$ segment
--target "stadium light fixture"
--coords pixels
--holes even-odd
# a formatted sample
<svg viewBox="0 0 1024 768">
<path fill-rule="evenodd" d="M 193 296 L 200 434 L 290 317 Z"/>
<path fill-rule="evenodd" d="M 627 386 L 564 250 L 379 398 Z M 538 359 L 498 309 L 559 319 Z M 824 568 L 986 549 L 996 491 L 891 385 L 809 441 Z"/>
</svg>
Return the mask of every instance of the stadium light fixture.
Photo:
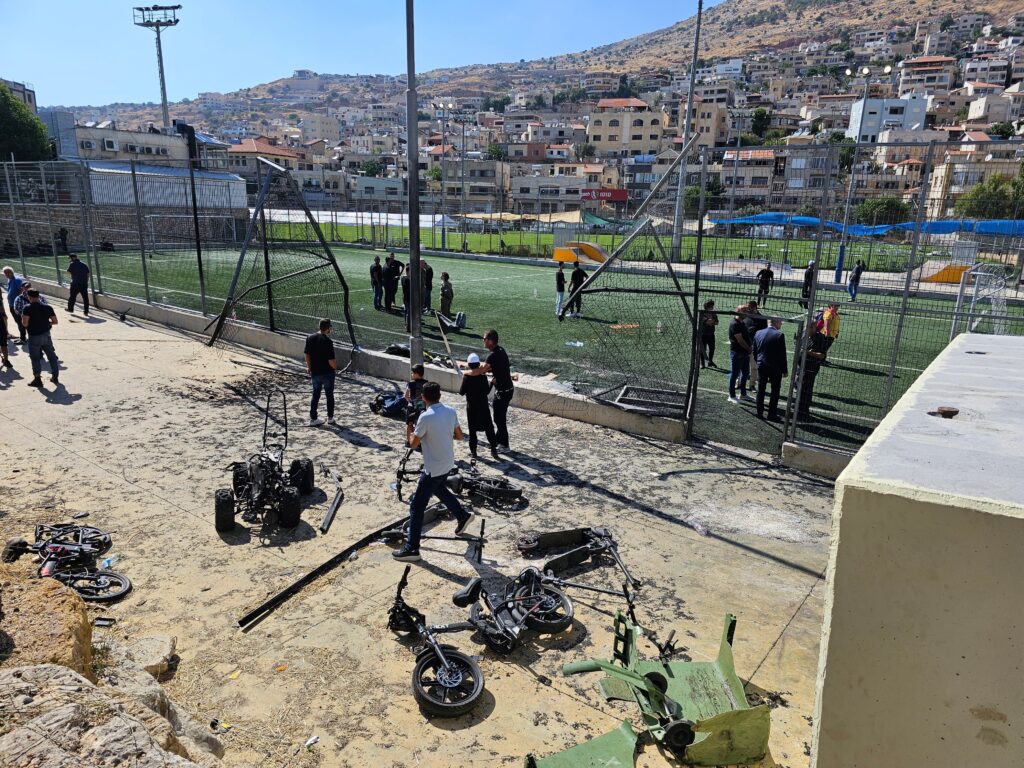
<svg viewBox="0 0 1024 768">
<path fill-rule="evenodd" d="M 166 90 L 161 40 L 161 32 L 163 28 L 175 26 L 179 23 L 176 12 L 183 7 L 179 5 L 168 6 L 155 5 L 146 7 L 133 7 L 134 25 L 151 29 L 155 32 L 159 79 L 160 83 L 162 113 L 164 132 L 169 134 L 170 128 L 170 122 Z"/>
</svg>

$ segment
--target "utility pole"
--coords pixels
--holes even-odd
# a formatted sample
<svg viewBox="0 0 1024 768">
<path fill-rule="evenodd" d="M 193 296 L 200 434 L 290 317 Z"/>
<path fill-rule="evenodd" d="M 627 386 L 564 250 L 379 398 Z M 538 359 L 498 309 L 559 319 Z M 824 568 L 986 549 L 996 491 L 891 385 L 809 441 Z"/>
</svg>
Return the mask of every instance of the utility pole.
<svg viewBox="0 0 1024 768">
<path fill-rule="evenodd" d="M 689 87 L 686 109 L 684 120 L 682 151 L 686 151 L 691 131 L 691 118 L 693 106 L 695 82 L 695 77 L 699 52 L 700 31 L 702 22 L 703 0 L 698 0 L 698 6 L 691 63 Z M 670 261 L 681 262 L 682 225 L 684 204 L 684 190 L 687 168 L 687 161 L 685 157 L 680 161 L 678 173 L 678 184 L 673 221 L 673 234 L 670 255 Z"/>
<path fill-rule="evenodd" d="M 155 32 L 158 69 L 160 85 L 162 114 L 164 134 L 169 133 L 171 127 L 166 89 L 161 40 L 161 30 L 166 27 L 175 26 L 180 22 L 175 13 L 181 9 L 182 5 L 166 6 L 155 5 L 147 7 L 134 7 L 134 25 L 151 29 Z"/>
<path fill-rule="evenodd" d="M 406 94 L 407 163 L 409 238 L 410 294 L 410 364 L 414 365 L 423 361 L 423 344 L 421 316 L 420 247 L 419 214 L 418 125 L 418 100 L 416 86 L 414 39 L 414 0 L 406 0 L 407 89 Z"/>
</svg>

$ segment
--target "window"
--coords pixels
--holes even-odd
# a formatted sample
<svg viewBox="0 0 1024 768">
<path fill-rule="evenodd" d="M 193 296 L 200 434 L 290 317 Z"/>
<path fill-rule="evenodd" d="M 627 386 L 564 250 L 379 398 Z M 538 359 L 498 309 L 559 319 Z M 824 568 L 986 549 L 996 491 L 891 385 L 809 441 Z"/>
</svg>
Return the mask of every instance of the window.
<svg viewBox="0 0 1024 768">
<path fill-rule="evenodd" d="M 640 119 L 636 119 L 632 121 L 632 126 L 637 127 L 642 127 L 644 122 Z"/>
<path fill-rule="evenodd" d="M 598 142 L 602 141 L 602 136 L 600 135 L 595 135 L 592 137 L 593 141 Z"/>
<path fill-rule="evenodd" d="M 659 120 L 657 119 L 652 119 L 650 123 L 651 126 L 654 126 L 659 125 Z"/>
<path fill-rule="evenodd" d="M 649 138 L 653 141 L 657 141 L 660 137 L 656 134 L 650 134 Z"/>
<path fill-rule="evenodd" d="M 594 126 L 602 126 L 604 122 L 600 119 L 596 119 L 592 122 Z"/>
<path fill-rule="evenodd" d="M 613 142 L 619 141 L 619 135 L 615 134 L 610 134 L 608 138 L 608 141 Z"/>
<path fill-rule="evenodd" d="M 618 127 L 620 124 L 619 120 L 615 119 L 613 119 L 609 121 L 608 126 L 611 127 Z"/>
<path fill-rule="evenodd" d="M 755 176 L 751 178 L 751 186 L 760 187 L 764 187 L 768 186 L 768 177 Z"/>
<path fill-rule="evenodd" d="M 642 134 L 635 134 L 631 135 L 631 140 L 634 141 L 642 141 Z"/>
<path fill-rule="evenodd" d="M 522 194 L 529 194 L 530 191 L 528 187 L 520 187 L 519 189 L 519 193 Z"/>
</svg>

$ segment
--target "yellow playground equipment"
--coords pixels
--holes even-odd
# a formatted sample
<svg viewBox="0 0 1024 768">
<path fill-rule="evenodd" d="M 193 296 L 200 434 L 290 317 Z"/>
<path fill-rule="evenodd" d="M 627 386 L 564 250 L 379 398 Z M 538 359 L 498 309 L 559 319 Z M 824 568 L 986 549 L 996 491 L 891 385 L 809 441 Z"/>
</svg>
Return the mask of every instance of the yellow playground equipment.
<svg viewBox="0 0 1024 768">
<path fill-rule="evenodd" d="M 581 262 L 599 264 L 603 263 L 609 258 L 609 254 L 598 244 L 589 242 L 572 241 L 554 248 L 553 257 L 555 261 L 570 263 Z"/>
</svg>

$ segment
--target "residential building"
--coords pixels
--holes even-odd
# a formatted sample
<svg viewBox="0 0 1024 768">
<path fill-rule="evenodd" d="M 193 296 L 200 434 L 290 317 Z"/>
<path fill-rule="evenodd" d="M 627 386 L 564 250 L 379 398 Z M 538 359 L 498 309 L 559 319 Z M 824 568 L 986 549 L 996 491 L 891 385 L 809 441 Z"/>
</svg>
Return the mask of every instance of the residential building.
<svg viewBox="0 0 1024 768">
<path fill-rule="evenodd" d="M 32 84 L 17 82 L 0 78 L 0 83 L 8 88 L 16 99 L 20 101 L 30 108 L 34 115 L 38 111 L 37 106 L 36 95 Z"/>
<path fill-rule="evenodd" d="M 309 113 L 303 116 L 299 124 L 302 142 L 324 139 L 334 144 L 341 139 L 340 125 L 337 119 L 326 114 Z"/>
<path fill-rule="evenodd" d="M 616 91 L 619 84 L 619 76 L 613 73 L 605 71 L 586 72 L 581 79 L 581 86 L 585 91 L 588 96 L 592 98 Z"/>
<path fill-rule="evenodd" d="M 927 217 L 932 218 L 942 218 L 955 215 L 956 201 L 975 186 L 997 175 L 1013 178 L 1017 176 L 1021 162 L 1018 148 L 1011 144 L 995 143 L 984 133 L 971 131 L 965 134 L 960 147 L 947 149 L 942 159 L 933 169 L 927 195 Z"/>
<path fill-rule="evenodd" d="M 580 191 L 587 186 L 585 180 L 576 176 L 561 176 L 541 175 L 538 171 L 537 175 L 513 177 L 510 181 L 512 203 L 516 212 L 525 213 L 552 213 L 578 209 L 580 205 Z"/>
<path fill-rule="evenodd" d="M 907 93 L 914 92 L 926 94 L 938 91 L 950 91 L 954 85 L 956 78 L 956 59 L 946 56 L 927 55 L 903 61 L 901 66 L 899 92 L 901 96 Z"/>
<path fill-rule="evenodd" d="M 961 60 L 962 79 L 965 83 L 970 81 L 997 84 L 1005 87 L 1010 69 L 1010 62 L 1006 57 L 981 57 Z"/>
<path fill-rule="evenodd" d="M 661 149 L 663 134 L 661 113 L 652 111 L 644 101 L 634 98 L 610 98 L 600 100 L 590 116 L 587 139 L 594 147 L 599 157 L 626 157 L 644 154 L 657 154 Z"/>
<path fill-rule="evenodd" d="M 852 105 L 846 136 L 860 142 L 875 142 L 882 131 L 889 129 L 924 129 L 927 108 L 927 98 L 921 93 L 908 93 L 905 98 L 895 99 L 861 99 Z"/>
<path fill-rule="evenodd" d="M 934 125 L 945 125 L 952 124 L 966 115 L 970 103 L 975 98 L 966 87 L 946 92 L 938 92 L 927 95 L 927 113 L 930 123 Z"/>
<path fill-rule="evenodd" d="M 175 162 L 183 163 L 189 159 L 188 146 L 184 137 L 177 134 L 166 135 L 157 131 L 135 131 L 119 130 L 110 120 L 96 125 L 75 125 L 74 130 L 74 139 L 66 144 L 62 141 L 59 150 L 60 156 L 68 159 L 95 160 L 125 162 L 136 160 L 150 163 Z"/>
<path fill-rule="evenodd" d="M 996 95 L 985 95 L 975 100 L 970 103 L 967 118 L 968 123 L 982 123 L 989 124 L 1001 122 L 1014 122 L 1021 118 L 1021 99 Z"/>
<path fill-rule="evenodd" d="M 257 190 L 261 176 L 261 166 L 258 158 L 264 158 L 288 170 L 295 170 L 299 158 L 299 154 L 285 147 L 274 144 L 265 135 L 260 137 L 243 139 L 239 143 L 230 145 L 228 149 L 229 167 L 230 171 L 246 179 L 248 190 L 251 194 Z"/>
<path fill-rule="evenodd" d="M 711 147 L 726 143 L 730 135 L 729 112 L 728 108 L 722 104 L 712 103 L 706 103 L 699 97 L 695 96 L 690 124 L 690 132 L 699 134 L 694 148 Z M 685 126 L 680 118 L 678 129 L 680 138 L 685 134 Z"/>
<path fill-rule="evenodd" d="M 442 172 L 445 183 L 445 210 L 449 212 L 456 211 L 463 212 L 462 202 L 465 198 L 465 213 L 488 213 L 506 209 L 512 167 L 508 162 L 486 159 L 477 159 L 445 158 L 442 163 Z M 440 185 L 435 192 L 440 193 Z"/>
</svg>

